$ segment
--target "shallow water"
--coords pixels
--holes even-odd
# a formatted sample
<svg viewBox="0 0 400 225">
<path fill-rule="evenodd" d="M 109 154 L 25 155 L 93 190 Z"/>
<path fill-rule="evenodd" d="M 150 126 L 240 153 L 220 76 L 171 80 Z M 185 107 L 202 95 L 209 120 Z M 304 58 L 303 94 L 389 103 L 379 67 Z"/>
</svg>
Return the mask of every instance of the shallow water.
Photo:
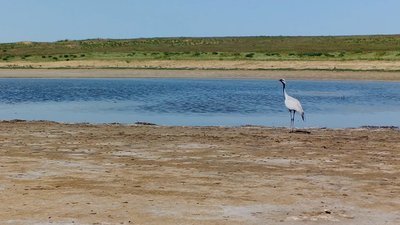
<svg viewBox="0 0 400 225">
<path fill-rule="evenodd" d="M 144 121 L 164 125 L 219 125 L 228 126 L 247 125 L 288 126 L 290 120 L 289 114 L 283 103 L 282 87 L 279 81 L 273 80 L 216 80 L 194 79 L 0 79 L 0 119 L 52 120 L 61 122 L 122 123 L 133 123 L 139 121 Z M 288 81 L 287 90 L 288 94 L 299 99 L 303 106 L 306 116 L 305 123 L 296 116 L 296 127 L 329 127 L 333 128 L 352 127 L 357 127 L 365 125 L 388 126 L 400 126 L 400 82 L 324 81 Z"/>
</svg>

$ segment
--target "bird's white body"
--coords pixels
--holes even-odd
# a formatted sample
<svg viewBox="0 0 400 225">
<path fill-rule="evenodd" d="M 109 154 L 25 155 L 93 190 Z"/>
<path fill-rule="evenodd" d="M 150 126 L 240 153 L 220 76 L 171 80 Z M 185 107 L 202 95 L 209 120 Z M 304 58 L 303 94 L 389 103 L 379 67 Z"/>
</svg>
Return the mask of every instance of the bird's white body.
<svg viewBox="0 0 400 225">
<path fill-rule="evenodd" d="M 290 112 L 291 122 L 291 127 L 293 130 L 294 126 L 294 121 L 295 113 L 298 112 L 301 116 L 304 122 L 304 111 L 301 105 L 300 101 L 295 98 L 290 96 L 287 94 L 285 89 L 286 83 L 284 79 L 280 79 L 279 81 L 283 84 L 283 89 L 284 101 L 285 105 L 289 111 Z"/>
<path fill-rule="evenodd" d="M 301 114 L 304 114 L 304 111 L 302 107 L 300 102 L 297 99 L 290 96 L 284 90 L 285 106 L 290 110 L 292 110 L 297 112 Z"/>
</svg>

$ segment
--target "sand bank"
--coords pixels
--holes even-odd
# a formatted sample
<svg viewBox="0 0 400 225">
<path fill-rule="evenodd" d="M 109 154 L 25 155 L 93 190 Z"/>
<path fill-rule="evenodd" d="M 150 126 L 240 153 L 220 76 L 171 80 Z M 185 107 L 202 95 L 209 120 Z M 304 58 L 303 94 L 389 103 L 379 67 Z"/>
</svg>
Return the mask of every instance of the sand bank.
<svg viewBox="0 0 400 225">
<path fill-rule="evenodd" d="M 283 77 L 287 79 L 331 80 L 373 80 L 396 81 L 400 81 L 400 72 L 385 72 L 363 71 L 331 71 L 301 70 L 297 71 L 289 70 L 288 71 L 282 70 L 198 70 L 148 69 L 0 69 L 0 78 L 193 78 L 242 79 L 278 79 Z"/>
<path fill-rule="evenodd" d="M 42 68 L 90 68 L 94 69 L 99 68 L 125 68 L 144 69 L 148 68 L 163 69 L 198 69 L 237 70 L 296 70 L 353 70 L 366 71 L 370 70 L 377 71 L 400 71 L 400 60 L 286 60 L 278 61 L 240 60 L 74 60 L 72 61 L 60 61 L 38 62 L 22 61 L 4 62 L 0 62 L 0 68 L 17 67 Z"/>
<path fill-rule="evenodd" d="M 387 129 L 308 130 L 312 133 L 289 133 L 287 129 L 258 127 L 225 128 L 219 127 L 172 127 L 75 124 L 71 125 L 47 122 L 23 122 L 0 122 L 0 193 L 0 224 L 211 224 L 378 224 L 400 224 L 400 131 Z"/>
</svg>

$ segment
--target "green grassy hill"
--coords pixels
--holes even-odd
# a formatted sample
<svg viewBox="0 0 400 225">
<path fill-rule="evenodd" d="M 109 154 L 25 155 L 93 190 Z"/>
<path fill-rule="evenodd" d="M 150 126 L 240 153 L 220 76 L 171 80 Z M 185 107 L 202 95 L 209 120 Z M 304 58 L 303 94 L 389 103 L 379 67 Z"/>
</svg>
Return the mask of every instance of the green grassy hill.
<svg viewBox="0 0 400 225">
<path fill-rule="evenodd" d="M 68 40 L 53 42 L 24 42 L 0 44 L 0 61 L 10 62 L 15 61 L 33 61 L 88 60 L 140 60 L 153 59 L 166 60 L 170 59 L 217 60 L 400 60 L 400 35 L 377 35 L 373 36 L 340 36 L 286 37 L 282 36 L 272 37 L 253 37 L 181 38 L 112 39 L 96 39 L 72 41 Z"/>
</svg>

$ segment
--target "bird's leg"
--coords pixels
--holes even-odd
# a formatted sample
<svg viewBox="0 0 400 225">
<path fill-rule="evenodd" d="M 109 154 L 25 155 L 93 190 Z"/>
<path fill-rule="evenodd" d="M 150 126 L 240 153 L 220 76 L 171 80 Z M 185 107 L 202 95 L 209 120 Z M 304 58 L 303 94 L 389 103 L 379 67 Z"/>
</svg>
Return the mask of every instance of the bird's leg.
<svg viewBox="0 0 400 225">
<path fill-rule="evenodd" d="M 293 131 L 295 128 L 294 124 L 295 116 L 295 112 L 297 111 L 293 110 L 293 120 L 292 118 L 293 124 Z"/>
<path fill-rule="evenodd" d="M 290 128 L 292 132 L 293 130 L 293 121 L 292 110 L 289 110 L 290 114 L 290 121 L 291 119 L 290 124 Z"/>
</svg>

